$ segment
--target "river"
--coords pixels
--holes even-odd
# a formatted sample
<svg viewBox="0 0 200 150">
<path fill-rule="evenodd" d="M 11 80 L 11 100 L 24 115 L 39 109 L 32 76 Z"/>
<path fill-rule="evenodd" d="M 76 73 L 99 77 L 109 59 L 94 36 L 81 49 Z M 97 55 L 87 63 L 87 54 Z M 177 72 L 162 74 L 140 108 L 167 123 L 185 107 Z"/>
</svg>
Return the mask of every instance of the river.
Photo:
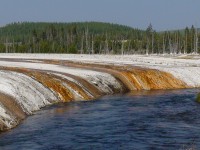
<svg viewBox="0 0 200 150">
<path fill-rule="evenodd" d="M 109 149 L 113 150 L 120 149 L 149 150 L 168 150 L 170 149 L 179 150 L 191 148 L 196 149 L 200 149 L 200 104 L 195 101 L 196 95 L 200 90 L 196 89 L 185 89 L 187 90 L 143 91 L 124 95 L 108 96 L 94 101 L 78 102 L 74 102 L 62 104 L 58 104 L 46 107 L 26 119 L 16 128 L 0 134 L 0 150 L 45 150 L 56 149 L 60 150 L 83 149 Z"/>
</svg>

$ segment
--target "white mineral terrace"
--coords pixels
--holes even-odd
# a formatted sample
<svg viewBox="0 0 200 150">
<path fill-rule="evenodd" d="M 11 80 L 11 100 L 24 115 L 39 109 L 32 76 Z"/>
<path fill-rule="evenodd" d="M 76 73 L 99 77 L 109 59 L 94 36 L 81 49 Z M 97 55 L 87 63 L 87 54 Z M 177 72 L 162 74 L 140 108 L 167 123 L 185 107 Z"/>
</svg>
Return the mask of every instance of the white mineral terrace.
<svg viewBox="0 0 200 150">
<path fill-rule="evenodd" d="M 61 101 L 63 97 L 63 90 L 59 93 L 56 88 L 52 85 L 48 87 L 49 83 L 43 79 L 35 78 L 38 76 L 34 76 L 21 72 L 16 72 L 6 68 L 15 68 L 37 70 L 44 71 L 47 77 L 50 73 L 54 82 L 59 82 L 62 89 L 67 89 L 69 95 L 76 100 L 84 100 L 88 97 L 92 99 L 96 93 L 91 91 L 94 87 L 98 92 L 106 94 L 114 94 L 116 90 L 119 91 L 123 91 L 122 85 L 116 77 L 109 73 L 103 71 L 93 70 L 82 68 L 71 67 L 53 64 L 44 63 L 44 60 L 66 60 L 76 62 L 74 63 L 80 62 L 85 65 L 90 64 L 108 64 L 112 66 L 138 66 L 145 69 L 145 68 L 154 69 L 169 73 L 179 80 L 186 84 L 189 88 L 196 88 L 200 87 L 200 55 L 190 55 L 168 56 L 170 55 L 162 56 L 124 55 L 81 55 L 59 54 L 0 54 L 0 67 L 5 69 L 0 69 L 0 93 L 2 93 L 12 97 L 26 115 L 30 115 L 35 111 L 47 105 Z M 0 124 L 1 130 L 4 130 L 12 128 L 17 125 L 20 121 L 14 111 L 8 108 L 8 107 L 4 101 L 0 101 Z M 93 88 L 89 88 L 88 84 L 90 84 Z M 82 79 L 77 80 L 74 76 Z M 62 82 L 66 79 L 66 83 Z M 142 81 L 138 80 L 138 84 Z M 127 80 L 129 78 L 123 77 Z M 67 75 L 64 74 L 71 74 Z"/>
<path fill-rule="evenodd" d="M 198 55 L 186 55 L 172 56 L 168 55 L 164 56 L 162 55 L 158 56 L 154 55 L 153 56 L 139 55 L 88 55 L 63 54 L 2 54 L 1 53 L 0 58 L 11 58 L 30 59 L 34 59 L 30 60 L 32 63 L 35 58 L 36 59 L 45 59 L 66 60 L 70 60 L 76 62 L 104 64 L 125 65 L 130 65 L 144 67 L 161 70 L 161 71 L 165 71 L 172 74 L 179 79 L 183 80 L 186 83 L 190 86 L 195 87 L 199 87 L 200 85 L 200 56 Z M 45 65 L 40 64 L 40 65 L 29 63 L 20 63 L 12 62 L 8 63 L 7 61 L 5 62 L 0 60 L 0 66 L 9 66 L 20 67 L 40 69 L 51 70 L 57 71 L 64 72 L 72 72 L 69 68 L 63 68 L 55 66 L 45 64 Z M 81 72 L 79 71 L 81 70 L 75 70 L 73 69 L 74 74 L 78 74 L 84 76 L 85 74 Z M 87 72 L 87 74 L 91 74 L 91 75 L 95 72 Z M 38 61 L 34 61 L 36 63 L 40 63 L 40 61 L 36 60 Z"/>
</svg>

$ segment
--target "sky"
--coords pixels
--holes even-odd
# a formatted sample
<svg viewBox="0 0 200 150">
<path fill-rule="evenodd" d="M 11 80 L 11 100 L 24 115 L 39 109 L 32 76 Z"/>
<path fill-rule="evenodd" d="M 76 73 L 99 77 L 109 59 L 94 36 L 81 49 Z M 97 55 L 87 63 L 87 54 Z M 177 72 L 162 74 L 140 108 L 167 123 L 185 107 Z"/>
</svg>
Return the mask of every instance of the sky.
<svg viewBox="0 0 200 150">
<path fill-rule="evenodd" d="M 152 24 L 154 29 L 158 31 L 164 30 L 181 29 L 187 27 L 185 26 L 191 27 L 193 25 L 200 27 L 200 0 L 0 0 L 0 27 L 10 23 L 15 22 L 22 22 L 26 21 L 31 22 L 73 22 L 94 21 L 115 23 L 130 26 L 136 28 L 142 29 L 146 29 L 150 23 Z"/>
</svg>

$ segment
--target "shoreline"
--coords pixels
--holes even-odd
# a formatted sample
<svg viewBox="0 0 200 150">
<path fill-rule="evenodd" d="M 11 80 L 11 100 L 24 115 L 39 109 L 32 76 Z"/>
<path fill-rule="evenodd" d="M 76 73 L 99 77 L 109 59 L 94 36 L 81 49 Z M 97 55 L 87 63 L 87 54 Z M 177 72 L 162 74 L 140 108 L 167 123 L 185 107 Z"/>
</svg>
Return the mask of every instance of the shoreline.
<svg viewBox="0 0 200 150">
<path fill-rule="evenodd" d="M 195 59 L 184 59 L 144 56 L 101 56 L 97 55 L 91 60 L 92 55 L 63 55 L 60 59 L 54 54 L 50 55 L 54 58 L 45 59 L 45 56 L 49 57 L 49 54 L 40 54 L 34 59 L 26 56 L 30 54 L 19 55 L 11 54 L 16 56 L 10 59 L 10 55 L 5 56 L 0 56 L 0 93 L 4 93 L 8 96 L 1 100 L 0 98 L 0 122 L 3 123 L 1 130 L 10 129 L 16 126 L 22 119 L 36 111 L 48 105 L 61 102 L 92 100 L 103 96 L 119 94 L 125 93 L 129 91 L 152 90 L 180 89 L 195 88 L 200 88 L 200 56 L 198 60 L 195 55 Z M 14 97 L 16 98 L 6 101 L 7 97 L 10 98 Z M 28 58 L 23 58 L 24 55 Z"/>
</svg>

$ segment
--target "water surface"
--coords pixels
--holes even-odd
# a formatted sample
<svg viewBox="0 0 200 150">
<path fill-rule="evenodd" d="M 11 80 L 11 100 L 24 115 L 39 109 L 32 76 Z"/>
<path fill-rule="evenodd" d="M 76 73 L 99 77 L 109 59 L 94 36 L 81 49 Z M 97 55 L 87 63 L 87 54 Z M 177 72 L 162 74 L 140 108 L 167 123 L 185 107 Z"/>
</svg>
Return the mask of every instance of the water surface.
<svg viewBox="0 0 200 150">
<path fill-rule="evenodd" d="M 45 150 L 56 149 L 60 150 L 73 149 L 111 149 L 115 150 L 118 149 L 153 150 L 160 149 L 167 150 L 172 149 L 176 150 L 189 148 L 200 149 L 200 104 L 194 101 L 199 90 L 190 89 L 192 90 L 175 90 L 143 92 L 137 92 L 123 96 L 105 97 L 94 101 L 84 102 L 75 102 L 63 104 L 59 104 L 47 107 L 24 120 L 18 127 L 10 131 L 0 134 L 0 150 L 36 150 Z"/>
</svg>

